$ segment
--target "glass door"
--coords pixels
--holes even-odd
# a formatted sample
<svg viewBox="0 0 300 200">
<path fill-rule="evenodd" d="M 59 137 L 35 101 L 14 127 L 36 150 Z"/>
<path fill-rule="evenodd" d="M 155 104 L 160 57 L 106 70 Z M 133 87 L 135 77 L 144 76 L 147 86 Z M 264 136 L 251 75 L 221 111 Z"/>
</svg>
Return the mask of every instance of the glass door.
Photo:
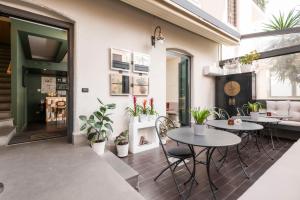
<svg viewBox="0 0 300 200">
<path fill-rule="evenodd" d="M 179 64 L 179 121 L 182 127 L 183 126 L 189 126 L 190 124 L 190 59 L 187 57 L 183 57 L 180 63 Z"/>
</svg>

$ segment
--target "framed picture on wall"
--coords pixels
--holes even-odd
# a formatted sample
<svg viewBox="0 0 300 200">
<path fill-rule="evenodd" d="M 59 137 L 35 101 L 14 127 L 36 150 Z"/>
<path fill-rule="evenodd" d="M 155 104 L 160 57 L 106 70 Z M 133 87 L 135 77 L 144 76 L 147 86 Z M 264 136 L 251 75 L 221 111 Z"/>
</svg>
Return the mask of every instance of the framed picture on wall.
<svg viewBox="0 0 300 200">
<path fill-rule="evenodd" d="M 127 73 L 130 69 L 131 61 L 132 61 L 131 57 L 131 52 L 126 50 L 117 49 L 111 48 L 111 69 L 114 70 L 123 71 L 127 71 Z"/>
<path fill-rule="evenodd" d="M 148 74 L 149 72 L 151 62 L 150 55 L 136 52 L 134 52 L 133 55 L 133 72 L 138 73 Z"/>
<path fill-rule="evenodd" d="M 133 92 L 132 90 L 133 95 L 138 96 L 145 96 L 149 95 L 149 77 L 147 76 L 133 76 L 132 78 L 133 88 Z"/>
<path fill-rule="evenodd" d="M 130 84 L 129 77 L 128 75 L 120 74 L 110 74 L 110 94 L 113 96 L 124 96 L 129 95 L 130 91 Z"/>
<path fill-rule="evenodd" d="M 56 91 L 56 77 L 50 77 L 42 76 L 41 79 L 41 93 L 47 93 L 45 94 L 51 93 L 55 93 Z"/>
</svg>

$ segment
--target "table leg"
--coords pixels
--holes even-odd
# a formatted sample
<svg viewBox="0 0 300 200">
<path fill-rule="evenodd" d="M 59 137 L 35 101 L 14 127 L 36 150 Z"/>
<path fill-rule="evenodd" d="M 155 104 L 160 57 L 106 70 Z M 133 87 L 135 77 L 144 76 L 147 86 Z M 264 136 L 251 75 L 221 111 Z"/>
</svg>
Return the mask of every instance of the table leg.
<svg viewBox="0 0 300 200">
<path fill-rule="evenodd" d="M 196 165 L 196 155 L 194 149 L 195 148 L 191 145 L 188 145 L 188 146 L 190 149 L 192 153 L 193 157 L 193 171 L 192 169 L 191 175 L 188 181 L 187 181 L 183 184 L 189 183 L 187 182 L 191 181 L 191 183 L 188 194 L 188 198 L 191 194 L 192 188 L 195 181 Z"/>
<path fill-rule="evenodd" d="M 222 158 L 217 161 L 222 162 L 219 167 L 218 170 L 220 170 L 223 166 L 226 160 L 228 153 L 228 147 L 226 147 L 225 153 Z"/>
<path fill-rule="evenodd" d="M 244 167 L 244 164 L 247 168 L 248 166 L 243 160 L 240 154 L 239 145 L 236 145 L 236 149 L 240 165 L 243 171 L 243 172 L 248 179 L 249 179 L 249 175 L 247 174 Z"/>
<path fill-rule="evenodd" d="M 274 159 L 268 154 L 268 153 L 265 149 L 263 144 L 260 138 L 258 141 L 258 142 L 261 146 L 261 147 L 266 155 L 272 160 Z M 257 133 L 258 134 L 260 134 L 258 130 Z"/>
<path fill-rule="evenodd" d="M 259 136 L 257 132 L 255 134 L 255 144 L 259 152 L 260 152 L 260 148 L 258 142 L 259 139 L 258 138 Z"/>
<path fill-rule="evenodd" d="M 273 150 L 275 150 L 275 147 L 273 139 L 273 131 L 270 123 L 269 128 L 269 133 L 271 138 L 271 142 Z"/>
<path fill-rule="evenodd" d="M 215 190 L 219 189 L 215 186 L 215 185 L 211 179 L 210 174 L 210 163 L 213 153 L 214 152 L 216 148 L 209 148 L 207 152 L 207 164 L 206 166 L 208 178 L 211 191 L 213 195 L 213 198 L 216 199 L 214 191 Z"/>
</svg>

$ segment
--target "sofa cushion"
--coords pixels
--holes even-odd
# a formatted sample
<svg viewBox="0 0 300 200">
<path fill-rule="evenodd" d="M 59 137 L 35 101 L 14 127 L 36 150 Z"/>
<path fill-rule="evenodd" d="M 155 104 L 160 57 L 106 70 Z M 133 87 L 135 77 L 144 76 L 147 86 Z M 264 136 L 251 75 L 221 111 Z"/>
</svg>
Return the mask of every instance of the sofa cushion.
<svg viewBox="0 0 300 200">
<path fill-rule="evenodd" d="M 267 112 L 271 112 L 275 114 L 276 115 L 281 115 L 288 116 L 289 114 L 290 102 L 288 101 L 266 101 L 267 108 Z"/>
<path fill-rule="evenodd" d="M 291 101 L 290 104 L 289 116 L 292 117 L 288 120 L 292 121 L 295 121 L 300 122 L 300 101 Z"/>
<path fill-rule="evenodd" d="M 300 130 L 300 122 L 296 121 L 292 121 L 290 120 L 288 121 L 280 121 L 279 124 L 282 125 L 293 126 L 297 126 L 298 128 L 298 125 Z"/>
</svg>

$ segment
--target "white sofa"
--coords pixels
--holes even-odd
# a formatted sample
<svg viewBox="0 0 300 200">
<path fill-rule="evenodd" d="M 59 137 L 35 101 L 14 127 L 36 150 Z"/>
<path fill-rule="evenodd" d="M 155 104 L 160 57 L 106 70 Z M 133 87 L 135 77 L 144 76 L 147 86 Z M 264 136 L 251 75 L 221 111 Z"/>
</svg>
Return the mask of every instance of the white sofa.
<svg viewBox="0 0 300 200">
<path fill-rule="evenodd" d="M 298 140 L 279 160 L 275 163 L 254 183 L 238 200 L 300 200 L 300 171 L 299 173 L 300 165 L 300 140 Z"/>
<path fill-rule="evenodd" d="M 272 112 L 273 114 L 278 115 L 289 116 L 290 118 L 283 119 L 279 124 L 282 125 L 288 126 L 299 127 L 299 132 L 300 130 L 300 101 L 266 101 L 267 112 Z"/>
</svg>

